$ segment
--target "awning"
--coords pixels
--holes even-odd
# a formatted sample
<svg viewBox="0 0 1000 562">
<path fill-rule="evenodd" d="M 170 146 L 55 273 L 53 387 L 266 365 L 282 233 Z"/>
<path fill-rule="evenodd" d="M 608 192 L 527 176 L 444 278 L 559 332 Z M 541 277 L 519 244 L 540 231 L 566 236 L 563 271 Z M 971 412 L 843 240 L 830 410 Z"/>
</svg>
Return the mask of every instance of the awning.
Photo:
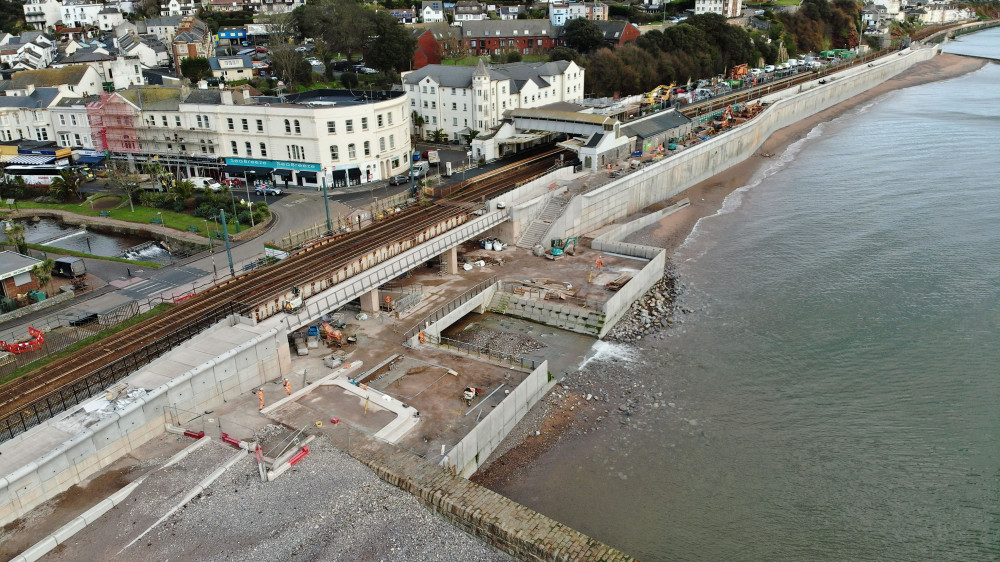
<svg viewBox="0 0 1000 562">
<path fill-rule="evenodd" d="M 317 178 L 317 173 L 310 171 L 299 171 L 298 176 L 303 179 L 315 182 Z"/>
<path fill-rule="evenodd" d="M 284 169 L 276 169 L 272 171 L 274 175 L 284 178 L 291 178 L 292 174 L 292 170 Z"/>
<path fill-rule="evenodd" d="M 350 179 L 360 181 L 361 175 L 361 170 L 358 168 L 349 168 L 348 171 L 348 175 Z"/>
<path fill-rule="evenodd" d="M 342 180 L 346 181 L 347 174 L 347 170 L 334 170 L 332 173 L 332 177 L 333 181 Z"/>
<path fill-rule="evenodd" d="M 7 164 L 12 165 L 46 165 L 51 163 L 56 160 L 56 156 L 30 155 L 20 155 L 7 161 Z"/>
<path fill-rule="evenodd" d="M 76 156 L 76 162 L 82 164 L 96 164 L 101 162 L 106 158 L 103 156 Z"/>
<path fill-rule="evenodd" d="M 254 168 L 242 166 L 238 166 L 226 165 L 223 171 L 228 174 L 234 176 L 242 176 L 244 175 L 251 176 L 259 174 L 266 174 L 266 172 L 262 170 Z"/>
</svg>

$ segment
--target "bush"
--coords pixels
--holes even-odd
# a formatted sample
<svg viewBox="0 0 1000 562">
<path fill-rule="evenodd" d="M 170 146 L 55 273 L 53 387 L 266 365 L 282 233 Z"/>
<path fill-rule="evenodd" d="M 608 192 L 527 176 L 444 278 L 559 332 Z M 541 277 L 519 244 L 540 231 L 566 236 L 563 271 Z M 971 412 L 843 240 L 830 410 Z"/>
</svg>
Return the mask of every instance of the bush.
<svg viewBox="0 0 1000 562">
<path fill-rule="evenodd" d="M 195 210 L 194 215 L 197 217 L 205 219 L 214 217 L 218 215 L 217 207 L 214 207 L 208 204 L 202 204 Z"/>
<path fill-rule="evenodd" d="M 184 201 L 177 199 L 170 201 L 169 208 L 175 212 L 180 213 L 184 211 L 185 207 Z"/>
</svg>

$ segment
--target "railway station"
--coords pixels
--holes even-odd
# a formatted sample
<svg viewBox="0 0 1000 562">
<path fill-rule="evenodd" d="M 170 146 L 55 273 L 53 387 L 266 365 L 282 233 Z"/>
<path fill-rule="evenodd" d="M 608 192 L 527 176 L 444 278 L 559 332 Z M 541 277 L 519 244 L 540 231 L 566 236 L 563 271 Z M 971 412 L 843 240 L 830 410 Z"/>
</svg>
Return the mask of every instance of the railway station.
<svg viewBox="0 0 1000 562">
<path fill-rule="evenodd" d="M 848 69 L 849 78 L 736 100 L 724 106 L 691 113 L 661 112 L 626 124 L 604 115 L 545 108 L 513 111 L 495 132 L 472 143 L 479 156 L 502 159 L 481 175 L 425 188 L 419 198 L 385 205 L 364 224 L 328 224 L 323 236 L 280 249 L 283 260 L 224 280 L 203 291 L 186 295 L 166 312 L 2 388 L 0 520 L 5 525 L 151 442 L 217 439 L 244 453 L 262 482 L 273 482 L 297 463 L 309 463 L 308 439 L 323 436 L 370 442 L 387 451 L 406 451 L 461 478 L 471 476 L 529 409 L 585 358 L 591 344 L 608 333 L 636 300 L 664 276 L 665 250 L 622 242 L 628 234 L 686 207 L 675 198 L 686 188 L 751 155 L 771 132 L 808 111 L 820 110 L 850 96 L 861 84 L 883 80 L 914 62 L 900 56 L 883 65 Z M 40 550 L 65 540 L 58 529 Z M 520 335 L 504 346 L 499 333 Z"/>
</svg>

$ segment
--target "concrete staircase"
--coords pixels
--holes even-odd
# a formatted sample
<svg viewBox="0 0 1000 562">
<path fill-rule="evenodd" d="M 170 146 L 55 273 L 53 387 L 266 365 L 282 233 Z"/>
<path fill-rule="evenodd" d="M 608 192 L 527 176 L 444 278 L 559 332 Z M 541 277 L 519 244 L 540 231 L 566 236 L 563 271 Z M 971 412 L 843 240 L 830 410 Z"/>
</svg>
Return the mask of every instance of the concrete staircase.
<svg viewBox="0 0 1000 562">
<path fill-rule="evenodd" d="M 501 314 L 505 314 L 510 301 L 511 294 L 499 290 L 494 296 L 489 305 L 488 310 L 495 313 Z"/>
<path fill-rule="evenodd" d="M 533 246 L 542 242 L 542 238 L 548 230 L 552 222 L 560 216 L 565 208 L 569 203 L 568 199 L 561 197 L 552 197 L 547 203 L 538 217 L 531 222 L 528 228 L 516 244 L 517 247 L 531 249 Z"/>
</svg>

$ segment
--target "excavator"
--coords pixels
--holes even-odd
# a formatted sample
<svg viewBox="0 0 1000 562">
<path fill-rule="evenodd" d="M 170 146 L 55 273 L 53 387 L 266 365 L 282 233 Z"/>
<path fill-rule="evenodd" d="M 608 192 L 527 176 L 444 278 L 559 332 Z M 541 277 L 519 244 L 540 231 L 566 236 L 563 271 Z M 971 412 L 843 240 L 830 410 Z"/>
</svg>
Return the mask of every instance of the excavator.
<svg viewBox="0 0 1000 562">
<path fill-rule="evenodd" d="M 645 104 L 651 105 L 670 98 L 672 90 L 675 84 L 667 85 L 660 85 L 643 95 L 642 103 Z"/>
<path fill-rule="evenodd" d="M 578 241 L 578 237 L 572 237 L 565 239 L 552 239 L 550 251 L 551 256 L 556 257 L 562 256 L 564 253 L 568 255 L 574 255 L 576 251 Z"/>
</svg>

